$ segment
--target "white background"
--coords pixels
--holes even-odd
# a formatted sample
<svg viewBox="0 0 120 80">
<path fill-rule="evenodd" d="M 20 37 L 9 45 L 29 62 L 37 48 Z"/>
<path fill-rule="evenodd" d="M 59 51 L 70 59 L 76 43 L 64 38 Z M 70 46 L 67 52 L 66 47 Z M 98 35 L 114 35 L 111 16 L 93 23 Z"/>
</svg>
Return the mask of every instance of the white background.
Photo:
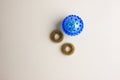
<svg viewBox="0 0 120 80">
<path fill-rule="evenodd" d="M 118 0 L 62 0 L 0 0 L 0 80 L 120 80 L 120 35 L 119 37 L 120 31 L 120 1 Z M 82 33 L 78 36 L 74 37 L 70 37 L 65 34 L 64 40 L 60 43 L 57 44 L 50 41 L 49 36 L 50 32 L 60 26 L 61 22 L 65 16 L 70 14 L 76 14 L 80 16 L 83 20 L 85 25 Z M 70 42 L 75 45 L 75 50 L 74 54 L 70 56 L 66 56 L 62 54 L 60 50 L 60 46 L 66 42 Z"/>
</svg>

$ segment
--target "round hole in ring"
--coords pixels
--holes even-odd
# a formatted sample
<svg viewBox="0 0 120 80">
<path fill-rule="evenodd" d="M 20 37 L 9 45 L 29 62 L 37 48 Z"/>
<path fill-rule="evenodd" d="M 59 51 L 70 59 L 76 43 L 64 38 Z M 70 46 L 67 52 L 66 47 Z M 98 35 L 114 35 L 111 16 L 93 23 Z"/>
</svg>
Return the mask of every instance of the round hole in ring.
<svg viewBox="0 0 120 80">
<path fill-rule="evenodd" d="M 57 40 L 61 37 L 60 36 L 57 32 L 54 36 L 55 40 Z"/>
</svg>

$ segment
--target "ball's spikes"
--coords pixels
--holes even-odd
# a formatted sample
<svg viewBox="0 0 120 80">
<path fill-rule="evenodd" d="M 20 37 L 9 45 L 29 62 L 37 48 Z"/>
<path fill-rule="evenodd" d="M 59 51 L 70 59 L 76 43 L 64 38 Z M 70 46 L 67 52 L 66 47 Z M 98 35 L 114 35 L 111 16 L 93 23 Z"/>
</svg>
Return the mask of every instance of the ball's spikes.
<svg viewBox="0 0 120 80">
<path fill-rule="evenodd" d="M 62 25 L 62 29 L 67 35 L 74 36 L 79 34 L 79 32 L 80 34 L 83 29 L 84 25 L 82 19 L 78 16 L 74 15 L 70 15 L 68 16 L 63 20 Z"/>
</svg>

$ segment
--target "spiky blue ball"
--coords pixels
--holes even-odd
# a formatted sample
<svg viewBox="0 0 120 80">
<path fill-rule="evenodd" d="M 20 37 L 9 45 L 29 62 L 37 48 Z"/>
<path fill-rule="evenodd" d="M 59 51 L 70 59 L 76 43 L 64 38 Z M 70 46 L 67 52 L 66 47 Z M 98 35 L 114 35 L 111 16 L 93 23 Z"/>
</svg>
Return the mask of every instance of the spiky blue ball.
<svg viewBox="0 0 120 80">
<path fill-rule="evenodd" d="M 74 36 L 80 34 L 83 29 L 84 26 L 83 21 L 79 16 L 75 15 L 70 15 L 66 17 L 65 18 L 62 23 L 62 29 L 67 35 Z"/>
</svg>

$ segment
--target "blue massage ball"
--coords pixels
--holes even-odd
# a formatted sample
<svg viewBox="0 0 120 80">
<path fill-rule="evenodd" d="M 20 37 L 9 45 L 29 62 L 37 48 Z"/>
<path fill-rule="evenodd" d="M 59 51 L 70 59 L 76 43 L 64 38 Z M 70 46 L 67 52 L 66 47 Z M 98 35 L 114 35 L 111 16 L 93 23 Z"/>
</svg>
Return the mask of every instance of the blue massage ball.
<svg viewBox="0 0 120 80">
<path fill-rule="evenodd" d="M 67 34 L 67 35 L 74 36 L 80 34 L 83 29 L 84 26 L 83 21 L 79 16 L 75 15 L 68 15 L 67 18 L 66 16 L 62 22 L 62 28 L 63 32 Z"/>
</svg>

